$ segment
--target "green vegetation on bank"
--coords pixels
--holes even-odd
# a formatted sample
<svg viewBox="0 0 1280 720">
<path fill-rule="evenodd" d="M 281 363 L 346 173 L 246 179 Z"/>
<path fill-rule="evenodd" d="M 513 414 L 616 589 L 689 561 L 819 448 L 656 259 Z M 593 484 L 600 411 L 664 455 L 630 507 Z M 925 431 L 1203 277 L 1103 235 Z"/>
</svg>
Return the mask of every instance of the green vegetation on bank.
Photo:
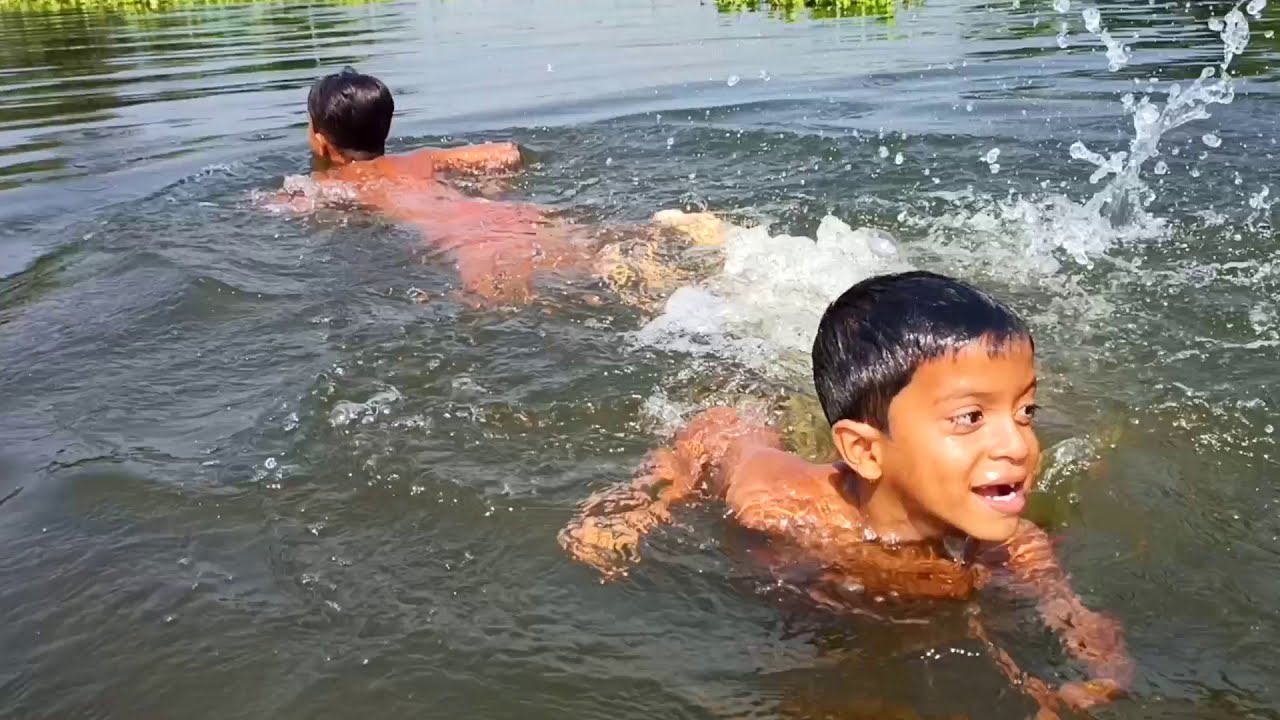
<svg viewBox="0 0 1280 720">
<path fill-rule="evenodd" d="M 920 0 L 716 0 L 716 7 L 721 13 L 764 12 L 791 22 L 806 17 L 819 19 L 826 18 L 857 17 L 877 17 L 890 18 L 894 17 L 899 7 L 909 7 L 919 4 Z"/>
</svg>

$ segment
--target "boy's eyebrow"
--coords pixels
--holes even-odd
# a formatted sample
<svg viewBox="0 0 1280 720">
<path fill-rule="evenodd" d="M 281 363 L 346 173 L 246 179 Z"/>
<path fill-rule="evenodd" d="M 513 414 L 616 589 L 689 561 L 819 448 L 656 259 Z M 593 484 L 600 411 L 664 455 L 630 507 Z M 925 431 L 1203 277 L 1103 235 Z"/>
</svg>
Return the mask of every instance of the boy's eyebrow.
<svg viewBox="0 0 1280 720">
<path fill-rule="evenodd" d="M 990 391 L 974 390 L 966 387 L 947 394 L 937 399 L 936 404 L 942 404 L 964 398 L 973 398 L 981 400 L 988 400 L 1003 394 L 998 391 Z M 1031 381 L 1022 391 L 1017 394 L 1018 398 L 1038 389 L 1038 378 L 1033 377 Z"/>
</svg>

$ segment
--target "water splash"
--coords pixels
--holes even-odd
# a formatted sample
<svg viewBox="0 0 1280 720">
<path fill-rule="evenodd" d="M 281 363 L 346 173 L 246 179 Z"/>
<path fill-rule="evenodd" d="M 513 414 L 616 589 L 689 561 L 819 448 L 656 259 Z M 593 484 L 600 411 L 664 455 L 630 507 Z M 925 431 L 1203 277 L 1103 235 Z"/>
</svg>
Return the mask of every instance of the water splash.
<svg viewBox="0 0 1280 720">
<path fill-rule="evenodd" d="M 808 374 L 808 352 L 821 314 L 827 305 L 856 282 L 876 274 L 911 268 L 900 255 L 896 240 L 886 231 L 868 228 L 855 229 L 831 215 L 822 219 L 814 238 L 769 233 L 766 227 L 747 228 L 731 226 L 725 240 L 723 269 L 701 285 L 681 287 L 668 300 L 663 312 L 635 334 L 639 343 L 676 352 L 730 358 L 775 377 L 794 378 Z"/>
<path fill-rule="evenodd" d="M 330 424 L 334 427 L 343 427 L 357 420 L 364 424 L 368 424 L 374 421 L 378 415 L 389 411 L 392 404 L 402 399 L 402 395 L 394 386 L 388 386 L 383 390 L 378 392 L 362 403 L 347 401 L 339 401 L 330 412 L 329 417 Z"/>
<path fill-rule="evenodd" d="M 1155 196 L 1140 178 L 1142 165 L 1159 154 L 1159 142 L 1166 133 L 1191 122 L 1211 117 L 1207 109 L 1212 104 L 1230 104 L 1234 99 L 1234 79 L 1228 69 L 1231 61 L 1246 48 L 1249 40 L 1249 21 L 1240 10 L 1241 1 L 1224 18 L 1211 20 L 1210 26 L 1218 31 L 1224 45 L 1223 58 L 1217 67 L 1206 67 L 1192 84 L 1185 88 L 1176 83 L 1170 85 L 1163 105 L 1152 101 L 1152 94 L 1145 94 L 1139 100 L 1128 94 L 1124 99 L 1125 112 L 1133 116 L 1134 136 L 1127 151 L 1114 152 L 1107 156 L 1091 151 L 1081 141 L 1071 145 L 1071 157 L 1093 163 L 1097 168 L 1090 180 L 1095 183 L 1112 174 L 1112 180 L 1087 203 L 1086 208 L 1118 225 L 1134 221 Z M 1108 49 L 1108 57 L 1113 69 L 1128 62 L 1129 50 L 1113 40 L 1102 25 L 1100 13 L 1094 7 L 1085 11 L 1086 26 L 1103 40 Z M 1255 0 L 1249 8 L 1260 12 L 1266 0 Z M 1209 134 L 1205 142 L 1212 147 L 1218 137 Z"/>
<path fill-rule="evenodd" d="M 347 206 L 356 204 L 358 198 L 355 188 L 343 183 L 321 183 L 312 177 L 303 175 L 291 175 L 285 177 L 280 191 L 270 192 L 255 190 L 250 195 L 251 202 L 263 210 L 271 213 L 289 215 L 307 214 L 326 206 Z"/>
</svg>

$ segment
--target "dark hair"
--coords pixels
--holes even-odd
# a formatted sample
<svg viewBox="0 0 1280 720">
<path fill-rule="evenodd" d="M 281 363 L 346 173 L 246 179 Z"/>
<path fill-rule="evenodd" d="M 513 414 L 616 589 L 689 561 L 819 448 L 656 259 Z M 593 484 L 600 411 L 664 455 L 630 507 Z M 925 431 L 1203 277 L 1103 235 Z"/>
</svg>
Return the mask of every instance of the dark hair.
<svg viewBox="0 0 1280 720">
<path fill-rule="evenodd" d="M 909 384 L 916 370 L 924 363 L 980 340 L 998 351 L 1011 341 L 1026 340 L 1034 345 L 1028 327 L 1011 309 L 974 287 L 960 281 L 930 272 L 915 271 L 871 277 L 854 285 L 827 308 L 819 325 L 812 353 L 815 388 L 827 419 L 831 425 L 843 419 L 865 422 L 887 433 L 890 401 Z"/>
<path fill-rule="evenodd" d="M 369 159 L 383 155 L 394 109 L 394 101 L 387 86 L 375 77 L 362 74 L 347 66 L 341 72 L 322 77 L 313 84 L 308 97 L 308 109 L 314 130 L 324 135 L 335 147 L 359 160 Z"/>
</svg>

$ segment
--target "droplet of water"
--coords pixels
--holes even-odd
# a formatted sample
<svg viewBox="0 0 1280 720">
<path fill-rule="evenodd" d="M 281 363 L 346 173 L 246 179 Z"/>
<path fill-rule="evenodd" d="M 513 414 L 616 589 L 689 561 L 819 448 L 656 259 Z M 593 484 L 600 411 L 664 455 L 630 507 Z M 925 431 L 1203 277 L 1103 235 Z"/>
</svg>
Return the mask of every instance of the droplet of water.
<svg viewBox="0 0 1280 720">
<path fill-rule="evenodd" d="M 1198 178 L 1202 175 L 1198 168 L 1192 168 L 1189 173 L 1193 178 Z"/>
<path fill-rule="evenodd" d="M 1224 19 L 1223 28 L 1220 35 L 1224 45 L 1224 53 L 1222 65 L 1225 69 L 1234 57 L 1243 53 L 1249 43 L 1250 33 L 1247 18 L 1238 8 L 1228 12 Z"/>
<path fill-rule="evenodd" d="M 889 157 L 889 152 L 886 146 L 880 146 L 878 152 L 879 157 L 883 159 Z"/>
<path fill-rule="evenodd" d="M 902 165 L 904 161 L 904 157 L 903 153 L 899 152 L 895 155 L 894 162 L 895 165 Z"/>
<path fill-rule="evenodd" d="M 1251 196 L 1249 200 L 1250 207 L 1254 209 L 1263 209 L 1271 205 L 1265 201 L 1270 192 L 1270 191 L 1268 186 L 1263 186 L 1257 194 Z"/>
<path fill-rule="evenodd" d="M 730 87 L 736 86 L 740 81 L 740 77 L 737 75 L 730 75 L 727 79 L 726 84 Z"/>
<path fill-rule="evenodd" d="M 1169 169 L 1167 165 L 1164 161 L 1158 161 L 1154 167 L 1154 174 L 1160 176 L 1164 175 L 1168 173 Z"/>
<path fill-rule="evenodd" d="M 1101 18 L 1100 11 L 1094 7 L 1084 8 L 1082 15 L 1085 25 L 1089 32 L 1097 34 L 1101 28 Z"/>
<path fill-rule="evenodd" d="M 554 71 L 553 65 L 549 62 L 546 66 L 546 72 L 551 73 L 555 72 Z"/>
<path fill-rule="evenodd" d="M 1000 148 L 991 148 L 982 158 L 989 164 L 997 163 L 1000 153 Z"/>
<path fill-rule="evenodd" d="M 607 157 L 605 161 L 605 164 L 607 167 L 612 165 L 613 163 L 613 158 L 611 157 Z"/>
<path fill-rule="evenodd" d="M 666 146 L 669 148 L 673 147 L 674 143 L 675 142 L 674 137 L 668 137 L 666 141 Z"/>
<path fill-rule="evenodd" d="M 1067 34 L 1063 33 L 1056 36 L 1056 41 L 1058 46 L 1063 49 L 1067 48 L 1069 44 Z"/>
<path fill-rule="evenodd" d="M 974 105 L 971 101 L 965 105 L 966 112 L 972 112 L 974 109 Z"/>
<path fill-rule="evenodd" d="M 1121 42 L 1113 39 L 1107 31 L 1103 30 L 1098 34 L 1106 47 L 1106 56 L 1109 62 L 1108 67 L 1111 72 L 1115 72 L 1127 65 L 1131 58 L 1131 53 L 1128 47 Z"/>
<path fill-rule="evenodd" d="M 1200 138 L 1205 145 L 1211 148 L 1218 148 L 1221 144 L 1221 140 L 1215 133 L 1207 133 Z"/>
<path fill-rule="evenodd" d="M 1274 432 L 1274 427 L 1269 424 L 1264 427 L 1264 431 L 1269 434 L 1275 433 Z"/>
<path fill-rule="evenodd" d="M 1001 166 L 999 163 L 990 163 L 989 168 L 991 174 L 997 174 L 1000 172 Z"/>
<path fill-rule="evenodd" d="M 1267 6 L 1267 0 L 1251 0 L 1246 6 L 1246 12 L 1255 17 L 1259 17 L 1262 11 Z"/>
<path fill-rule="evenodd" d="M 268 457 L 264 463 L 264 467 L 268 470 L 275 470 L 278 464 L 277 461 L 274 457 Z"/>
<path fill-rule="evenodd" d="M 1263 33 L 1265 38 L 1269 39 L 1273 39 L 1276 33 L 1272 30 L 1268 30 Z"/>
<path fill-rule="evenodd" d="M 1070 0 L 1053 0 L 1053 9 L 1059 13 L 1066 13 L 1070 11 Z"/>
<path fill-rule="evenodd" d="M 759 78 L 763 81 L 768 81 L 772 79 L 768 71 L 762 68 L 759 72 Z"/>
<path fill-rule="evenodd" d="M 1020 8 L 1020 0 L 1013 0 L 1012 5 L 1012 9 L 1016 10 Z"/>
<path fill-rule="evenodd" d="M 1220 18 L 1215 16 L 1210 18 L 1208 22 L 1208 27 L 1215 32 L 1220 32 L 1224 29 L 1225 25 L 1224 21 Z"/>
</svg>

